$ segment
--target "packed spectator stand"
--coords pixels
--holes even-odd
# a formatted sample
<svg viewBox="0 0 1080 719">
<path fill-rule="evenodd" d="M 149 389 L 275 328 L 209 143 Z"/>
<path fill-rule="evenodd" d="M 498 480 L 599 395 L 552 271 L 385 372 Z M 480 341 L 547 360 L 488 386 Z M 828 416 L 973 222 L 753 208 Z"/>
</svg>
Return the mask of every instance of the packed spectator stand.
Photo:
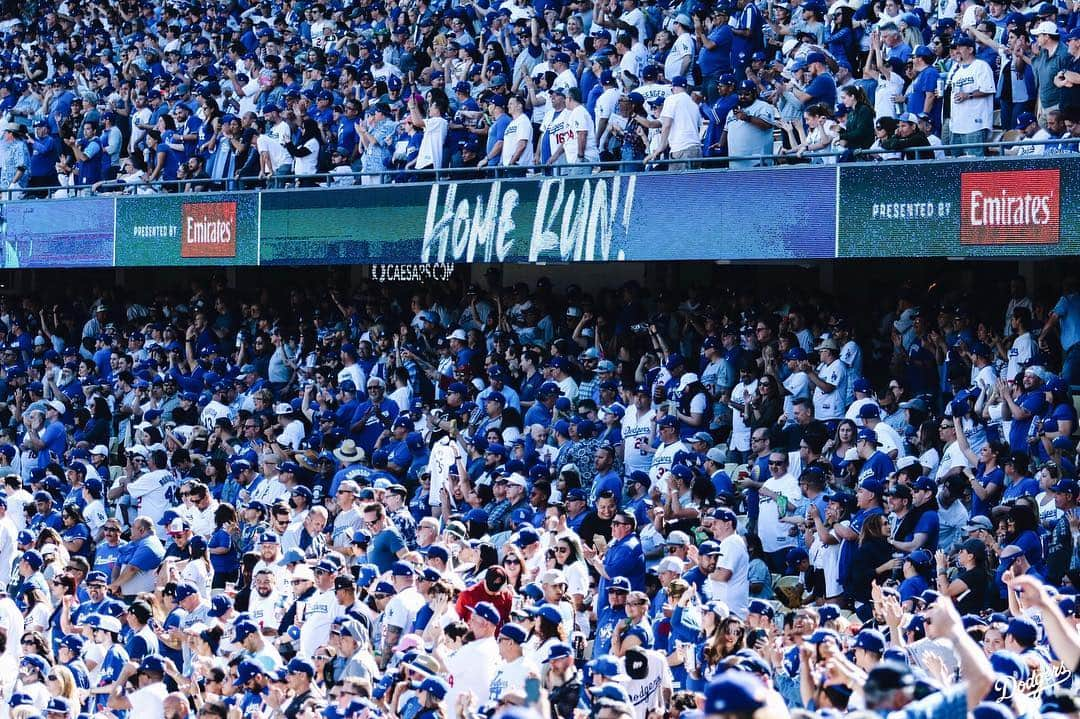
<svg viewBox="0 0 1080 719">
<path fill-rule="evenodd" d="M 859 160 L 923 159 L 958 154 L 1002 153 L 1025 155 L 1076 153 L 1080 102 L 1080 39 L 1075 2 L 1024 4 L 982 0 L 902 3 L 898 0 L 809 2 L 661 3 L 637 0 L 554 3 L 482 0 L 339 3 L 141 2 L 31 2 L 5 6 L 2 34 L 0 185 L 7 199 L 107 192 L 164 192 L 421 181 L 450 168 L 456 177 L 588 174 L 601 162 L 623 171 Z"/>
<path fill-rule="evenodd" d="M 277 283 L 275 293 L 232 290 L 219 277 L 197 278 L 185 291 L 75 291 L 60 303 L 28 293 L 0 303 L 0 483 L 0 712 L 11 717 L 311 717 L 621 719 L 816 716 L 1001 717 L 1074 714 L 1080 560 L 1075 408 L 1070 388 L 1080 370 L 1080 293 L 1075 279 L 1030 291 L 1020 276 L 1004 287 L 904 286 L 879 309 L 822 295 L 735 291 L 707 296 L 697 287 L 554 288 L 550 279 L 505 285 L 495 267 L 479 283 L 418 286 Z"/>
</svg>

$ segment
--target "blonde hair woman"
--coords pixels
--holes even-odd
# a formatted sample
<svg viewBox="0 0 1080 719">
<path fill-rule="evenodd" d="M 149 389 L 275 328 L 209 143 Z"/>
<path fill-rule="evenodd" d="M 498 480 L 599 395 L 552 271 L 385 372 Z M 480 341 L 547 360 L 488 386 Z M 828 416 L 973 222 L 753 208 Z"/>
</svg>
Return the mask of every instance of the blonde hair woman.
<svg viewBox="0 0 1080 719">
<path fill-rule="evenodd" d="M 82 703 L 83 698 L 77 686 L 72 671 L 65 666 L 57 665 L 50 668 L 46 676 L 46 684 L 51 695 L 55 697 L 65 697 L 75 712 Z M 76 716 L 72 713 L 72 719 Z"/>
</svg>

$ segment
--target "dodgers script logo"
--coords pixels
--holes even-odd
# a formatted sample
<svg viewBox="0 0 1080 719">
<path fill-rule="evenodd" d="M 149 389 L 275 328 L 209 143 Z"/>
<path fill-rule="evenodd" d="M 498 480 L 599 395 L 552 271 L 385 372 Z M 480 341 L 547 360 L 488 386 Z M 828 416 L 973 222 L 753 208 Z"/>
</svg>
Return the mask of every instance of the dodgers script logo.
<svg viewBox="0 0 1080 719">
<path fill-rule="evenodd" d="M 182 208 L 181 237 L 181 256 L 185 258 L 236 258 L 236 202 L 217 202 L 215 203 L 185 203 Z"/>
<path fill-rule="evenodd" d="M 1060 174 L 1058 169 L 1001 172 L 968 172 L 961 175 L 961 244 L 994 245 L 1027 244 L 1057 244 L 1060 238 Z"/>
</svg>

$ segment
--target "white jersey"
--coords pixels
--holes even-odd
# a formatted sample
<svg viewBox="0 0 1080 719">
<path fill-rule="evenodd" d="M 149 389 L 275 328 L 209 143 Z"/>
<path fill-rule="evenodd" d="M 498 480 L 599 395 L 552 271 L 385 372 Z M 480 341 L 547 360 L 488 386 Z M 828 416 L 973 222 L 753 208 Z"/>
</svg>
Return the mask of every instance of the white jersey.
<svg viewBox="0 0 1080 719">
<path fill-rule="evenodd" d="M 337 383 L 339 387 L 345 380 L 351 380 L 354 384 L 358 392 L 362 394 L 366 389 L 366 377 L 363 368 L 355 363 L 338 371 L 337 376 Z"/>
<path fill-rule="evenodd" d="M 731 449 L 743 452 L 750 451 L 751 427 L 747 425 L 741 411 L 733 410 L 732 417 L 732 431 L 730 441 Z M 741 381 L 732 388 L 730 395 L 731 401 L 737 404 L 745 405 L 753 398 L 757 390 L 757 379 L 746 385 Z"/>
<path fill-rule="evenodd" d="M 1006 380 L 1011 381 L 1015 379 L 1021 368 L 1029 362 L 1034 354 L 1035 346 L 1029 331 L 1024 333 L 1016 337 L 1008 353 L 1008 362 Z"/>
<path fill-rule="evenodd" d="M 161 469 L 147 472 L 128 484 L 127 489 L 130 496 L 137 500 L 138 514 L 147 516 L 154 521 L 156 532 L 161 539 L 165 533 L 165 528 L 157 525 L 166 510 L 172 507 L 171 492 L 174 482 L 174 476 L 167 470 Z"/>
<path fill-rule="evenodd" d="M 966 66 L 957 64 L 947 80 L 952 89 L 951 118 L 951 126 L 954 133 L 967 134 L 982 130 L 991 130 L 993 126 L 993 108 L 996 85 L 993 72 L 987 62 L 976 58 Z M 967 99 L 963 102 L 957 102 L 955 98 L 960 93 L 970 94 L 974 92 L 987 93 L 983 97 Z"/>
<path fill-rule="evenodd" d="M 839 358 L 827 365 L 823 363 L 817 367 L 817 372 L 820 379 L 834 387 L 833 391 L 826 393 L 816 384 L 813 395 L 813 402 L 815 413 L 815 418 L 823 421 L 843 417 L 845 408 L 843 395 L 846 370 L 845 366 Z"/>
<path fill-rule="evenodd" d="M 797 399 L 809 399 L 811 396 L 811 384 L 806 373 L 802 371 L 797 371 L 788 376 L 782 383 L 786 391 L 784 398 L 784 412 L 789 423 L 793 420 L 794 412 L 794 401 Z"/>
<path fill-rule="evenodd" d="M 651 467 L 652 459 L 646 448 L 650 446 L 652 434 L 652 423 L 655 413 L 651 408 L 639 414 L 636 406 L 632 405 L 627 408 L 621 425 L 622 429 L 624 460 L 627 475 L 634 471 L 644 471 L 648 473 Z"/>
<path fill-rule="evenodd" d="M 14 566 L 14 557 L 17 550 L 17 537 L 18 531 L 10 517 L 5 516 L 0 522 L 0 586 L 7 586 L 11 579 L 12 570 Z"/>
<path fill-rule="evenodd" d="M 652 488 L 658 488 L 662 496 L 666 494 L 668 487 L 666 475 L 670 470 L 675 456 L 678 452 L 688 452 L 688 448 L 680 439 L 670 444 L 662 445 L 657 448 L 653 456 L 649 472 Z"/>
<path fill-rule="evenodd" d="M 584 105 L 579 104 L 570 111 L 570 125 L 573 135 L 566 144 L 567 158 L 569 162 L 599 162 L 599 154 L 594 120 Z M 584 155 L 579 157 L 579 140 L 583 136 L 585 140 Z"/>
<path fill-rule="evenodd" d="M 430 506 L 441 506 L 442 500 L 442 488 L 448 484 L 451 469 L 456 463 L 456 457 L 459 450 L 455 448 L 450 437 L 444 437 L 433 446 L 428 461 L 428 469 L 431 475 L 429 502 Z"/>
<path fill-rule="evenodd" d="M 664 696 L 674 688 L 673 676 L 664 654 L 654 650 L 642 650 L 647 662 L 647 671 L 643 679 L 631 679 L 626 684 L 626 689 L 634 710 L 634 719 L 645 719 L 652 710 L 664 709 Z"/>
<path fill-rule="evenodd" d="M 212 431 L 218 419 L 231 419 L 231 409 L 223 403 L 213 400 L 207 404 L 200 416 L 200 422 L 207 430 Z"/>
<path fill-rule="evenodd" d="M 621 93 L 618 89 L 612 87 L 603 91 L 596 103 L 594 108 L 595 114 L 596 126 L 595 131 L 598 138 L 600 133 L 600 119 L 609 119 L 616 114 Z"/>
</svg>

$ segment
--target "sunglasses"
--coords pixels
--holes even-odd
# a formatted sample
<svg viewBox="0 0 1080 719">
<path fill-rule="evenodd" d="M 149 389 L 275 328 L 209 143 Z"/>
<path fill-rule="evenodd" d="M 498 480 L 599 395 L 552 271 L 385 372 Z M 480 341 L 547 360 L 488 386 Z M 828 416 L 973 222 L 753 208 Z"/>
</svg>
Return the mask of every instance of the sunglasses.
<svg viewBox="0 0 1080 719">
<path fill-rule="evenodd" d="M 770 466 L 783 466 L 787 463 L 783 461 L 769 461 L 768 464 Z"/>
</svg>

